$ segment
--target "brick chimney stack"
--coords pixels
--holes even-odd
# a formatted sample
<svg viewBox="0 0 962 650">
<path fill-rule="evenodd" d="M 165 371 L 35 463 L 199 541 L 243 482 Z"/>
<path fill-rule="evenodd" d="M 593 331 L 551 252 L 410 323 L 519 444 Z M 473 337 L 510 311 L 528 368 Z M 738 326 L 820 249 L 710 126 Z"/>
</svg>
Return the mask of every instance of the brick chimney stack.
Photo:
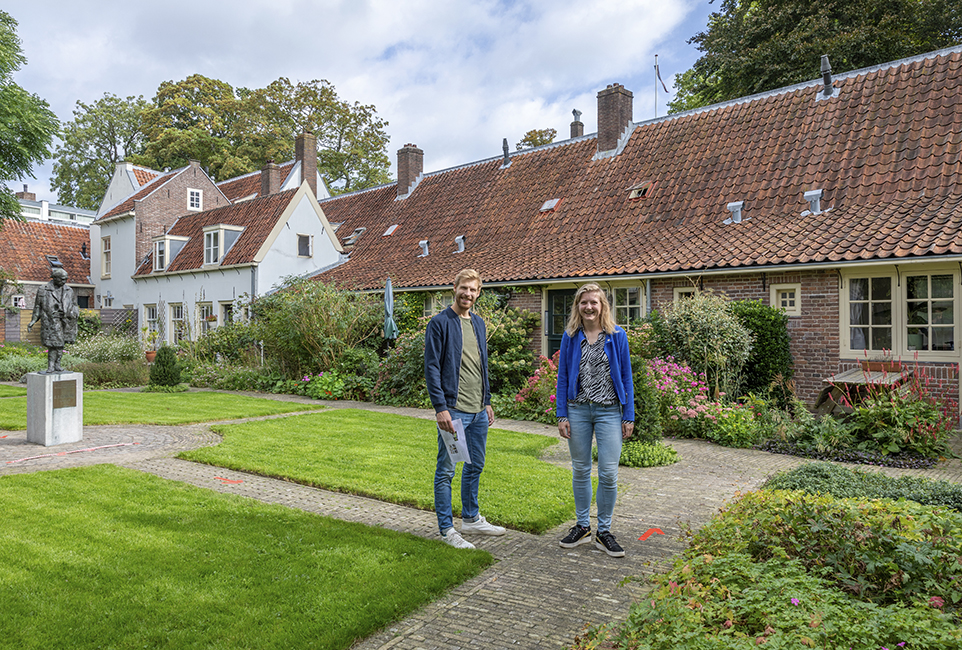
<svg viewBox="0 0 962 650">
<path fill-rule="evenodd" d="M 574 118 L 570 126 L 570 138 L 576 138 L 584 135 L 584 124 L 580 121 L 581 111 L 574 109 L 572 112 Z"/>
<path fill-rule="evenodd" d="M 397 197 L 403 197 L 407 195 L 416 179 L 423 173 L 423 151 L 414 144 L 409 143 L 397 151 L 397 172 L 398 176 L 397 189 Z"/>
<path fill-rule="evenodd" d="M 24 183 L 22 192 L 16 192 L 15 194 L 16 198 L 24 200 L 36 201 L 36 194 L 28 191 L 28 185 Z"/>
<path fill-rule="evenodd" d="M 297 136 L 295 144 L 295 161 L 301 163 L 301 178 L 302 182 L 306 180 L 315 196 L 317 196 L 317 149 L 316 136 L 309 132 L 305 132 Z"/>
<path fill-rule="evenodd" d="M 598 121 L 597 152 L 605 152 L 615 149 L 621 136 L 632 121 L 633 113 L 633 93 L 620 84 L 613 84 L 598 93 Z"/>
<path fill-rule="evenodd" d="M 277 193 L 280 188 L 280 167 L 272 160 L 268 160 L 264 167 L 262 168 L 260 177 L 261 181 L 261 187 L 259 196 L 263 197 Z"/>
</svg>

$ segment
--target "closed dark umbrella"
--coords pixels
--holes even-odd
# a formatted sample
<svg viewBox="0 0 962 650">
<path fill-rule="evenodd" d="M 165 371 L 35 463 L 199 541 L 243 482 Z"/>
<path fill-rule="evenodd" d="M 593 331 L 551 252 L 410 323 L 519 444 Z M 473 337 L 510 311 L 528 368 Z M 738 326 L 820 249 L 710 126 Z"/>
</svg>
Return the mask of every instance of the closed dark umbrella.
<svg viewBox="0 0 962 650">
<path fill-rule="evenodd" d="M 385 338 L 390 339 L 397 339 L 399 331 L 393 317 L 394 301 L 392 283 L 389 277 L 386 282 L 384 297 L 385 310 L 384 333 Z"/>
</svg>

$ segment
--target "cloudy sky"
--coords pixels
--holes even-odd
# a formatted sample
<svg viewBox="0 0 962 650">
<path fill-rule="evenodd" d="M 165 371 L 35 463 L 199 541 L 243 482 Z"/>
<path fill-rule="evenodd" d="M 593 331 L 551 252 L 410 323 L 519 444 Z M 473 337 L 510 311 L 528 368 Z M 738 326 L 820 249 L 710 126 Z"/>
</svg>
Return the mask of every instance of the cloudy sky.
<svg viewBox="0 0 962 650">
<path fill-rule="evenodd" d="M 665 83 L 671 91 L 674 76 L 689 68 L 699 54 L 686 40 L 705 28 L 712 7 L 707 0 L 230 0 L 168 0 L 148 3 L 113 0 L 7 0 L 3 7 L 16 21 L 28 64 L 15 75 L 15 82 L 45 99 L 63 122 L 71 119 L 75 101 L 93 102 L 108 92 L 120 96 L 141 95 L 150 100 L 161 82 L 181 80 L 196 72 L 238 87 L 259 88 L 284 75 L 294 81 L 329 80 L 343 99 L 375 105 L 380 116 L 389 122 L 389 158 L 407 142 L 424 149 L 424 171 L 433 171 L 501 154 L 502 138 L 507 138 L 512 149 L 528 129 L 555 127 L 560 139 L 568 137 L 573 108 L 581 110 L 586 133 L 596 132 L 596 93 L 610 83 L 621 83 L 634 93 L 634 121 L 665 115 L 665 104 L 673 96 L 661 90 L 656 98 L 653 64 L 656 53 Z M 35 169 L 36 177 L 11 185 L 17 191 L 26 182 L 40 199 L 57 200 L 48 190 L 51 161 Z"/>
</svg>

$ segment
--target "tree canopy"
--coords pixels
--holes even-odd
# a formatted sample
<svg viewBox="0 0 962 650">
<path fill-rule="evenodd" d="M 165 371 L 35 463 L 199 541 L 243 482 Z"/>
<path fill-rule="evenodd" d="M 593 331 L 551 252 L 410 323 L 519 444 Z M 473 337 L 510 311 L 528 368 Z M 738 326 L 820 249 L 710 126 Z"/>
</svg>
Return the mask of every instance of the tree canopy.
<svg viewBox="0 0 962 650">
<path fill-rule="evenodd" d="M 721 0 L 721 11 L 710 14 L 707 30 L 689 39 L 703 53 L 693 66 L 676 79 L 677 96 L 669 105 L 669 112 L 674 113 L 819 78 L 820 55 L 828 54 L 834 73 L 849 71 L 911 56 L 962 43 L 962 4 L 956 0 L 824 0 L 820 2 L 805 0 Z"/>
<path fill-rule="evenodd" d="M 28 92 L 13 82 L 12 75 L 26 63 L 16 31 L 17 22 L 8 14 L 0 10 L 0 183 L 4 183 L 0 191 L 0 219 L 21 219 L 21 210 L 16 198 L 5 183 L 32 175 L 33 165 L 49 158 L 52 139 L 59 129 L 59 122 L 47 103 L 36 95 Z"/>
<path fill-rule="evenodd" d="M 97 211 L 109 184 L 116 164 L 143 153 L 145 140 L 141 127 L 141 115 L 150 104 L 141 96 L 121 98 L 106 92 L 102 98 L 89 105 L 77 100 L 73 120 L 63 125 L 60 144 L 55 151 L 51 189 L 57 192 L 59 203 Z"/>
<path fill-rule="evenodd" d="M 536 147 L 552 143 L 557 135 L 557 130 L 549 127 L 544 129 L 537 129 L 529 130 L 524 136 L 516 145 L 516 149 L 519 150 Z"/>
</svg>

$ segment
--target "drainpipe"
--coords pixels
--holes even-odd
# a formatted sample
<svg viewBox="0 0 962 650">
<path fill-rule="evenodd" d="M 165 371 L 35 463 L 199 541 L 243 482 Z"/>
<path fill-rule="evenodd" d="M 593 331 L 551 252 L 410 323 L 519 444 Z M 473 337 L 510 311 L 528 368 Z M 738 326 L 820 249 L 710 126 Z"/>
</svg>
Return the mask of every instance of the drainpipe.
<svg viewBox="0 0 962 650">
<path fill-rule="evenodd" d="M 645 283 L 646 309 L 646 317 L 651 314 L 651 304 L 652 306 L 651 297 L 651 279 L 646 279 Z"/>
</svg>

